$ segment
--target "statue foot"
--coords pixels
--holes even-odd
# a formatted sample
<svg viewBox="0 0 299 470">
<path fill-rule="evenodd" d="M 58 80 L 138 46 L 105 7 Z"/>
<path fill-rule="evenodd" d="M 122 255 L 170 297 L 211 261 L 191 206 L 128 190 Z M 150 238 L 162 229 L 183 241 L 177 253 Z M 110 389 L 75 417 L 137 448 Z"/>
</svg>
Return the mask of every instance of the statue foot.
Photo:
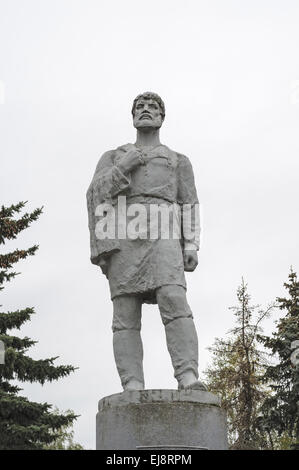
<svg viewBox="0 0 299 470">
<path fill-rule="evenodd" d="M 124 391 L 129 390 L 144 390 L 144 384 L 141 382 L 135 379 L 130 379 L 124 386 Z"/>
<path fill-rule="evenodd" d="M 178 389 L 181 390 L 185 390 L 189 389 L 196 390 L 208 391 L 208 390 L 205 384 L 197 379 L 197 377 L 194 372 L 195 371 L 187 370 L 178 378 Z"/>
<path fill-rule="evenodd" d="M 208 391 L 208 389 L 206 385 L 202 382 L 198 380 L 196 380 L 196 381 L 190 384 L 186 385 L 179 384 L 179 390 L 195 390 Z"/>
</svg>

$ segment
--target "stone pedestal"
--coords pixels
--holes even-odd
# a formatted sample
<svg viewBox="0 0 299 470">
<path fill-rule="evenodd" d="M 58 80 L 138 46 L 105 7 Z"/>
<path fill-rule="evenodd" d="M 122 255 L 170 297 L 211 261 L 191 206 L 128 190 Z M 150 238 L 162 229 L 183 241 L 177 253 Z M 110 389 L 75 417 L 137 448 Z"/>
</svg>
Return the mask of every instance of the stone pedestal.
<svg viewBox="0 0 299 470">
<path fill-rule="evenodd" d="M 218 397 L 209 392 L 194 390 L 182 391 L 165 389 L 161 390 L 128 391 L 106 397 L 99 401 L 96 425 L 96 449 L 101 450 L 172 449 L 227 449 L 227 442 L 226 419 L 224 411 L 220 407 L 220 401 Z"/>
</svg>

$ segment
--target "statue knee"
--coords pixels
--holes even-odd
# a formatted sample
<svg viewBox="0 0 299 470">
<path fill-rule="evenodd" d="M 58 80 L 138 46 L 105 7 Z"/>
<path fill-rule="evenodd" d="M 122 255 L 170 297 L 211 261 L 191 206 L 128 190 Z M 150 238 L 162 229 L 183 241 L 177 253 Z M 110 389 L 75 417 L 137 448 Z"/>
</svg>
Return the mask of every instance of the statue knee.
<svg viewBox="0 0 299 470">
<path fill-rule="evenodd" d="M 131 319 L 121 318 L 118 317 L 120 316 L 114 316 L 113 319 L 112 325 L 112 329 L 113 333 L 123 331 L 139 331 L 140 333 L 141 327 L 141 322 L 137 320 L 133 322 L 132 321 Z"/>
<path fill-rule="evenodd" d="M 114 324 L 112 324 L 112 332 L 114 333 L 125 332 L 129 332 L 134 331 L 140 333 L 141 329 L 142 328 L 128 328 L 122 327 L 114 326 Z"/>
<path fill-rule="evenodd" d="M 165 325 L 171 322 L 180 318 L 193 318 L 192 313 L 187 301 L 186 294 L 186 290 L 182 286 L 176 285 L 167 285 L 159 288 L 156 293 L 157 301 L 159 308 L 162 320 Z"/>
<path fill-rule="evenodd" d="M 141 303 L 139 299 L 134 297 L 124 296 L 118 296 L 113 301 L 113 315 L 112 330 L 113 332 L 127 330 L 133 330 L 140 331 L 141 327 Z"/>
</svg>

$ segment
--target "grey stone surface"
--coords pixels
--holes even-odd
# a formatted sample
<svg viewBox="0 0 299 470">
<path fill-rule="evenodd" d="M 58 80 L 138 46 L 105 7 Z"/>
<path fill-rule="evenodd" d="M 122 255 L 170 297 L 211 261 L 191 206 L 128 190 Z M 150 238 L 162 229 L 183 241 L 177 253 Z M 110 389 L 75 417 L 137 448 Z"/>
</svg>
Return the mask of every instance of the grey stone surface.
<svg viewBox="0 0 299 470">
<path fill-rule="evenodd" d="M 225 413 L 221 410 L 219 398 L 212 393 L 198 390 L 144 390 L 140 391 L 128 391 L 103 398 L 99 403 L 96 426 L 96 448 L 104 450 L 119 450 L 123 449 L 132 450 L 137 448 L 144 449 L 186 449 L 195 448 L 199 449 L 206 448 L 211 450 L 227 448 L 227 438 Z"/>
</svg>

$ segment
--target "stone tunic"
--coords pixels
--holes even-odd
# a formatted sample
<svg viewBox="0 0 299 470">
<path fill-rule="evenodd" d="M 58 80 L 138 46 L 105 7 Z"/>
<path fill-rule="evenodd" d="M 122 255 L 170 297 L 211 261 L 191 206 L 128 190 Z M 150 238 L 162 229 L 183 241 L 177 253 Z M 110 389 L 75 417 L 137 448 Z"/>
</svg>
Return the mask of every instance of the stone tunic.
<svg viewBox="0 0 299 470">
<path fill-rule="evenodd" d="M 163 285 L 172 284 L 182 285 L 186 289 L 183 258 L 183 249 L 199 249 L 199 229 L 198 220 L 193 216 L 190 221 L 191 225 L 190 232 L 194 234 L 193 238 L 187 240 L 183 229 L 180 238 L 161 239 L 161 235 L 155 239 L 145 238 L 130 239 L 127 235 L 125 239 L 118 238 L 101 240 L 97 238 L 95 232 L 97 220 L 95 213 L 96 208 L 99 204 L 110 203 L 117 209 L 118 203 L 118 196 L 126 196 L 127 209 L 132 203 L 141 203 L 148 210 L 150 204 L 165 205 L 171 205 L 175 204 L 182 208 L 185 203 L 193 209 L 198 210 L 198 201 L 192 167 L 188 158 L 171 150 L 163 144 L 147 152 L 143 152 L 145 164 L 138 167 L 128 175 L 124 175 L 117 166 L 124 153 L 136 148 L 133 144 L 127 144 L 112 151 L 106 152 L 101 158 L 98 164 L 92 181 L 87 193 L 87 199 L 89 220 L 91 255 L 91 263 L 98 264 L 101 257 L 105 257 L 107 261 L 107 276 L 110 286 L 111 298 L 125 294 L 140 295 L 143 302 L 156 303 L 155 290 Z"/>
</svg>

